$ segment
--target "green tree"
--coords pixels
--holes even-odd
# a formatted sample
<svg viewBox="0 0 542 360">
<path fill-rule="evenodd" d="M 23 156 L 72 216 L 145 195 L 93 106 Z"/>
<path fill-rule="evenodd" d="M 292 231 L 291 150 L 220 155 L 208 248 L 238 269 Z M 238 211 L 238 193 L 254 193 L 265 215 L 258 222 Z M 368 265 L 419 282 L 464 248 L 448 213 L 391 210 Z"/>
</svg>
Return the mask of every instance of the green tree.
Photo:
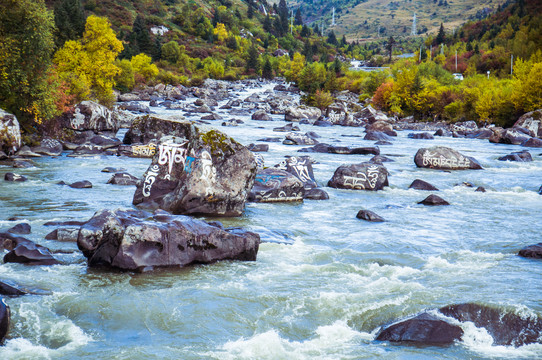
<svg viewBox="0 0 542 360">
<path fill-rule="evenodd" d="M 299 8 L 298 7 L 295 14 L 294 25 L 298 26 L 303 25 L 303 21 L 301 13 L 301 9 Z"/>
<path fill-rule="evenodd" d="M 162 46 L 161 54 L 163 59 L 173 64 L 176 64 L 181 54 L 181 50 L 179 44 L 175 41 L 170 41 Z"/>
<path fill-rule="evenodd" d="M 435 40 L 437 46 L 445 42 L 445 32 L 444 27 L 442 22 L 439 31 Z"/>
<path fill-rule="evenodd" d="M 389 61 L 391 64 L 392 58 L 393 48 L 396 43 L 395 38 L 394 40 L 393 36 L 390 36 L 388 40 L 386 46 L 387 51 L 388 49 L 389 57 Z"/>
<path fill-rule="evenodd" d="M 16 115 L 25 129 L 29 130 L 32 122 L 37 121 L 38 123 L 55 115 L 56 110 L 50 88 L 47 83 L 50 64 L 54 47 L 53 31 L 54 27 L 53 14 L 48 11 L 43 0 L 1 0 L 0 5 L 0 107 Z"/>
<path fill-rule="evenodd" d="M 335 34 L 333 30 L 332 29 L 328 36 L 327 40 L 327 44 L 328 43 L 335 46 L 338 45 L 338 41 Z"/>
<path fill-rule="evenodd" d="M 59 49 L 67 40 L 76 40 L 82 37 L 85 27 L 86 15 L 85 17 L 81 0 L 62 0 L 55 3 L 54 8 L 54 18 L 56 27 L 55 38 L 55 44 Z"/>
</svg>

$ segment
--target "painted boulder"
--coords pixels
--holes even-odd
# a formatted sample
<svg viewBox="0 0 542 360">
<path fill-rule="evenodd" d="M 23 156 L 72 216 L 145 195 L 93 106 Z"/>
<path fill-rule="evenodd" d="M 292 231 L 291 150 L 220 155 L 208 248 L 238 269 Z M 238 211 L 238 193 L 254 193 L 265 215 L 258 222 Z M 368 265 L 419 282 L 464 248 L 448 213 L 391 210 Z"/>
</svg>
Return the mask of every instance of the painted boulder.
<svg viewBox="0 0 542 360">
<path fill-rule="evenodd" d="M 301 107 L 291 107 L 285 110 L 285 121 L 298 122 L 302 120 L 306 120 L 310 123 L 314 123 L 322 114 L 321 110 L 317 108 L 313 107 L 299 106 Z"/>
<path fill-rule="evenodd" d="M 539 109 L 525 114 L 518 119 L 514 125 L 514 127 L 518 127 L 525 128 L 529 130 L 538 138 L 542 138 L 542 109 Z"/>
<path fill-rule="evenodd" d="M 18 151 L 21 146 L 21 136 L 19 124 L 17 118 L 12 114 L 0 109 L 0 151 L 6 154 L 13 154 Z"/>
<path fill-rule="evenodd" d="M 110 267 L 125 270 L 141 270 L 159 267 L 186 266 L 192 264 L 210 263 L 222 260 L 234 260 L 255 261 L 260 243 L 260 235 L 237 228 L 225 229 L 218 225 L 213 225 L 184 215 L 172 215 L 159 211 L 153 215 L 144 211 L 129 209 L 97 211 L 88 222 L 81 226 L 77 242 L 79 248 L 87 258 L 89 267 Z"/>
<path fill-rule="evenodd" d="M 157 151 L 147 171 L 143 174 L 142 181 L 137 185 L 132 204 L 149 208 L 160 208 L 175 214 L 183 214 L 223 216 L 240 216 L 244 210 L 245 202 L 253 184 L 257 166 L 252 152 L 231 138 L 216 130 L 201 131 L 189 122 L 176 123 L 175 136 L 163 137 L 157 147 Z"/>
<path fill-rule="evenodd" d="M 340 166 L 335 172 L 332 178 L 328 183 L 328 186 L 335 188 L 376 191 L 380 190 L 389 185 L 388 180 L 388 171 L 384 166 L 366 162 L 361 164 L 344 165 Z"/>
<path fill-rule="evenodd" d="M 302 201 L 305 193 L 305 188 L 303 182 L 295 176 L 286 171 L 274 168 L 269 168 L 258 172 L 252 189 L 249 196 L 249 201 L 256 202 L 283 202 Z"/>
<path fill-rule="evenodd" d="M 426 168 L 445 170 L 455 170 L 478 169 L 482 169 L 482 167 L 475 158 L 469 157 L 463 155 L 457 151 L 448 147 L 436 146 L 437 147 L 426 148 L 422 148 L 417 151 L 414 161 L 417 167 Z"/>
<path fill-rule="evenodd" d="M 307 156 L 298 157 L 292 156 L 286 159 L 274 167 L 283 170 L 293 175 L 299 179 L 303 183 L 306 190 L 318 187 L 314 176 L 311 159 Z"/>
<path fill-rule="evenodd" d="M 116 132 L 119 128 L 119 124 L 116 118 L 112 116 L 112 112 L 107 107 L 91 101 L 83 101 L 75 106 L 74 112 L 68 112 L 63 115 L 65 126 L 70 129 L 80 131 L 91 130 L 95 132 L 100 132 L 107 131 Z"/>
</svg>

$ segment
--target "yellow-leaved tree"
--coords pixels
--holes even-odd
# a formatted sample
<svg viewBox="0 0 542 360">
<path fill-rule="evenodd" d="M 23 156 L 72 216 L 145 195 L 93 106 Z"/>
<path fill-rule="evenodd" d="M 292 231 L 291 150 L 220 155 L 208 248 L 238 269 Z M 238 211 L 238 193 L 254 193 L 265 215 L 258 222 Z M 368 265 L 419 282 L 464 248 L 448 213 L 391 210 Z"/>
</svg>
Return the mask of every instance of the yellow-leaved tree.
<svg viewBox="0 0 542 360">
<path fill-rule="evenodd" d="M 87 18 L 83 38 L 78 41 L 68 41 L 56 53 L 54 59 L 60 79 L 68 84 L 68 92 L 75 97 L 77 101 L 89 99 L 94 99 L 105 105 L 112 105 L 114 100 L 113 89 L 115 82 L 115 76 L 121 71 L 115 63 L 118 54 L 123 50 L 122 42 L 118 40 L 108 19 L 92 15 Z"/>
<path fill-rule="evenodd" d="M 131 64 L 134 72 L 136 76 L 136 82 L 144 82 L 154 79 L 158 75 L 159 71 L 156 65 L 152 63 L 152 58 L 145 54 L 141 53 L 131 58 Z"/>
<path fill-rule="evenodd" d="M 215 36 L 216 36 L 219 43 L 223 43 L 228 37 L 228 32 L 224 24 L 220 23 L 217 23 L 216 27 L 215 27 L 213 32 Z"/>
</svg>

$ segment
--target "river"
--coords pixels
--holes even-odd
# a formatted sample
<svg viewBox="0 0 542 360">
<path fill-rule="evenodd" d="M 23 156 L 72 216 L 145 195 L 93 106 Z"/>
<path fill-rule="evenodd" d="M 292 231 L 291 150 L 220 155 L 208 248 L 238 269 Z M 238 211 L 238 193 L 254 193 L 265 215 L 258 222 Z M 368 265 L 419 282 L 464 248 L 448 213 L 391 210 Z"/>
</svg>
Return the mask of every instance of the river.
<svg viewBox="0 0 542 360">
<path fill-rule="evenodd" d="M 0 265 L 0 279 L 51 291 L 52 295 L 30 295 L 5 299 L 12 312 L 12 328 L 0 354 L 1 359 L 464 359 L 542 359 L 541 343 L 518 347 L 494 346 L 486 330 L 464 325 L 463 340 L 447 347 L 417 347 L 374 341 L 379 326 L 418 312 L 456 303 L 472 302 L 510 309 L 526 315 L 542 315 L 542 262 L 517 257 L 519 249 L 540 241 L 540 212 L 542 197 L 537 192 L 542 182 L 542 149 L 531 151 L 534 161 L 529 163 L 501 162 L 496 158 L 521 149 L 517 146 L 492 144 L 485 140 L 437 137 L 433 140 L 414 140 L 407 137 L 409 131 L 401 131 L 390 146 L 380 146 L 381 154 L 395 160 L 386 164 L 390 186 L 378 192 L 331 189 L 325 186 L 338 166 L 369 160 L 370 155 L 310 154 L 318 163 L 313 166 L 317 181 L 329 194 L 330 200 L 287 204 L 248 203 L 241 218 L 219 219 L 227 226 L 241 226 L 260 234 L 262 241 L 256 262 L 227 261 L 178 269 L 164 269 L 140 274 L 88 269 L 76 244 L 44 240 L 45 235 L 54 229 L 43 225 L 46 221 L 85 220 L 102 208 L 130 207 L 135 188 L 105 184 L 111 175 L 100 171 L 107 166 L 122 167 L 135 176 L 142 176 L 151 160 L 110 156 L 42 158 L 34 160 L 36 167 L 15 170 L 6 164 L 0 165 L 0 176 L 13 171 L 29 178 L 25 183 L 0 183 L 0 229 L 5 230 L 18 222 L 28 222 L 33 232 L 25 237 L 53 249 L 68 252 L 54 255 L 65 264 L 52 266 L 28 266 L 10 263 Z M 446 172 L 416 168 L 413 160 L 417 149 L 435 145 L 448 146 L 477 159 L 485 170 Z M 284 133 L 272 132 L 272 128 L 284 125 L 284 116 L 272 115 L 274 121 L 253 121 L 247 116 L 233 116 L 246 122 L 238 127 L 220 127 L 221 120 L 212 123 L 246 146 L 264 137 L 283 137 Z M 374 142 L 363 140 L 363 128 L 335 127 L 324 128 L 300 124 L 301 131 L 314 131 L 321 136 L 320 142 L 345 146 L 372 146 Z M 431 208 L 416 204 L 430 193 L 407 188 L 418 177 L 440 188 L 438 194 L 452 205 Z M 303 147 L 269 143 L 270 151 L 262 154 L 267 166 L 272 166 Z M 386 219 L 385 223 L 369 223 L 355 218 L 361 208 L 372 210 Z M 93 189 L 73 189 L 55 184 L 60 181 L 90 180 Z M 240 98 L 272 88 L 273 84 L 235 94 Z M 470 187 L 456 185 L 464 182 L 487 188 L 487 193 L 476 192 Z M 153 107 L 157 112 L 173 112 Z"/>
</svg>

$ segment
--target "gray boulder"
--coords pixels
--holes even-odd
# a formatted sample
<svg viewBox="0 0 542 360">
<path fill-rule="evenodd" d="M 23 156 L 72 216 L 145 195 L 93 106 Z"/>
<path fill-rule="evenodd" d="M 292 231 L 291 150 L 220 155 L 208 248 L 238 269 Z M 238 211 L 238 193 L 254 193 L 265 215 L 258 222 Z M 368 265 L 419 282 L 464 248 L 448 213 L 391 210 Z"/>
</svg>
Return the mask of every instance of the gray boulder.
<svg viewBox="0 0 542 360">
<path fill-rule="evenodd" d="M 460 340 L 464 333 L 460 326 L 451 324 L 447 322 L 435 315 L 427 313 L 423 313 L 413 317 L 393 324 L 383 328 L 376 337 L 376 340 L 380 341 L 403 342 L 424 345 L 447 345 L 452 343 L 457 340 Z"/>
<path fill-rule="evenodd" d="M 520 117 L 516 122 L 513 127 L 518 127 L 525 128 L 529 130 L 538 138 L 542 138 L 542 108 L 534 111 L 527 113 Z"/>
<path fill-rule="evenodd" d="M 107 183 L 110 184 L 119 185 L 130 186 L 137 185 L 137 184 L 139 180 L 140 179 L 128 173 L 124 172 L 118 172 L 120 173 L 115 173 L 108 181 Z"/>
<path fill-rule="evenodd" d="M 279 164 L 274 167 L 285 171 L 293 175 L 301 181 L 304 185 L 305 190 L 306 190 L 318 187 L 314 176 L 311 159 L 307 156 L 295 157 L 297 156 L 291 156 L 286 159 Z"/>
<path fill-rule="evenodd" d="M 70 129 L 81 131 L 90 130 L 95 132 L 106 131 L 110 131 L 115 132 L 119 130 L 119 125 L 109 109 L 102 105 L 91 101 L 83 101 L 75 106 L 74 112 L 68 112 L 63 115 L 64 126 Z"/>
<path fill-rule="evenodd" d="M 258 172 L 252 189 L 249 195 L 249 201 L 254 202 L 283 202 L 302 201 L 305 193 L 305 188 L 303 182 L 293 175 L 286 171 L 274 168 L 268 168 Z"/>
<path fill-rule="evenodd" d="M 388 171 L 384 166 L 366 162 L 361 164 L 344 165 L 340 166 L 335 172 L 332 178 L 328 183 L 328 186 L 335 188 L 375 191 L 380 190 L 389 185 L 388 180 Z"/>
<path fill-rule="evenodd" d="M 256 112 L 252 114 L 252 120 L 268 121 L 272 121 L 272 118 L 263 110 L 257 110 Z"/>
<path fill-rule="evenodd" d="M 437 146 L 436 147 L 426 148 L 422 148 L 417 151 L 414 161 L 417 167 L 444 170 L 454 170 L 477 169 L 482 169 L 482 166 L 474 158 L 465 156 L 453 149 L 447 147 Z"/>
<path fill-rule="evenodd" d="M 531 154 L 528 151 L 524 150 L 519 152 L 514 152 L 508 155 L 503 156 L 498 158 L 498 160 L 503 161 L 527 162 L 533 162 Z"/>
<path fill-rule="evenodd" d="M 518 254 L 519 256 L 527 258 L 531 258 L 542 259 L 542 243 L 537 243 L 539 244 L 530 245 L 520 250 Z"/>
<path fill-rule="evenodd" d="M 301 145 L 313 145 L 318 143 L 318 141 L 307 133 L 303 134 L 292 132 L 285 134 L 286 141 L 290 141 L 286 144 Z"/>
<path fill-rule="evenodd" d="M 32 148 L 32 151 L 41 155 L 52 156 L 60 156 L 63 150 L 63 146 L 61 142 L 55 139 L 49 138 L 44 138 L 40 143 L 40 145 Z"/>
<path fill-rule="evenodd" d="M 430 191 L 438 191 L 439 189 L 427 182 L 420 179 L 415 179 L 411 184 L 409 187 L 409 189 L 421 190 Z"/>
<path fill-rule="evenodd" d="M 117 154 L 136 158 L 152 158 L 156 154 L 157 148 L 157 141 L 154 140 L 149 142 L 150 143 L 142 144 L 120 145 L 117 150 Z"/>
<path fill-rule="evenodd" d="M 192 264 L 204 264 L 224 260 L 232 260 L 255 261 L 260 241 L 259 235 L 237 228 L 224 229 L 190 217 L 157 212 L 154 216 L 142 211 L 128 209 L 100 210 L 86 223 L 81 227 L 77 243 L 79 248 L 87 258 L 89 267 L 110 267 L 126 270 L 144 270 L 156 267 L 186 266 Z"/>
<path fill-rule="evenodd" d="M 449 203 L 437 195 L 432 194 L 430 195 L 420 202 L 418 202 L 418 204 L 422 204 L 428 206 L 437 206 L 450 205 Z"/>
<path fill-rule="evenodd" d="M 287 121 L 298 122 L 302 120 L 306 120 L 310 123 L 314 123 L 322 114 L 321 110 L 317 108 L 313 107 L 299 106 L 301 107 L 291 107 L 286 110 L 285 115 L 285 120 Z"/>
<path fill-rule="evenodd" d="M 5 173 L 4 178 L 5 181 L 14 182 L 23 182 L 27 180 L 27 179 L 25 176 L 9 172 L 7 173 Z"/>
<path fill-rule="evenodd" d="M 21 134 L 18 120 L 14 115 L 0 109 L 0 150 L 8 155 L 16 153 L 22 145 L 21 138 Z"/>
<path fill-rule="evenodd" d="M 220 216 L 240 216 L 243 212 L 246 199 L 251 188 L 256 174 L 256 164 L 252 152 L 228 136 L 216 130 L 201 131 L 189 122 L 180 122 L 168 126 L 168 120 L 153 119 L 158 128 L 174 128 L 171 136 L 162 138 L 151 164 L 143 176 L 143 181 L 139 183 L 133 198 L 133 205 L 160 208 L 175 214 L 200 214 Z"/>
<path fill-rule="evenodd" d="M 9 306 L 5 304 L 4 300 L 0 298 L 0 344 L 3 344 L 5 338 L 9 331 L 10 325 L 10 310 Z"/>
<path fill-rule="evenodd" d="M 359 219 L 365 220 L 371 222 L 385 222 L 385 219 L 380 216 L 372 211 L 363 209 L 357 213 L 356 217 Z"/>
</svg>

